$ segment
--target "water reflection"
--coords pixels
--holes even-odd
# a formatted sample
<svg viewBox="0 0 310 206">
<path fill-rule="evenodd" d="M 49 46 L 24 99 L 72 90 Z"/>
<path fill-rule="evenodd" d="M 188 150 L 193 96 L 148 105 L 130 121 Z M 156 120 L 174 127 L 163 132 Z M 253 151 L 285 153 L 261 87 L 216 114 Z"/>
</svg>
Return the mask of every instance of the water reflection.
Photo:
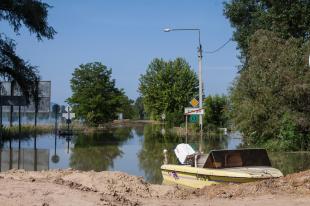
<svg viewBox="0 0 310 206">
<path fill-rule="evenodd" d="M 56 164 L 57 163 L 58 163 L 60 159 L 59 156 L 58 154 L 57 156 L 57 136 L 55 131 L 54 144 L 54 153 L 51 158 L 51 161 Z"/>
<path fill-rule="evenodd" d="M 49 150 L 45 149 L 14 149 L 11 148 L 7 149 L 1 149 L 0 152 L 0 171 L 6 171 L 12 169 L 20 169 L 37 171 L 38 170 L 48 170 L 49 168 Z"/>
<path fill-rule="evenodd" d="M 158 125 L 149 125 L 144 127 L 144 140 L 142 143 L 142 149 L 138 153 L 139 162 L 139 166 L 145 173 L 145 179 L 152 183 L 158 183 L 162 182 L 162 178 L 160 168 L 163 162 L 163 150 L 166 149 L 168 150 L 168 162 L 175 163 L 176 161 L 175 155 L 173 155 L 173 149 L 177 143 L 181 142 L 182 140 L 181 138 L 166 132 L 164 136 L 161 131 L 161 127 Z"/>
<path fill-rule="evenodd" d="M 143 137 L 144 135 L 144 125 L 139 125 L 141 126 L 137 126 L 133 127 L 133 128 L 135 132 L 138 137 Z"/>
<path fill-rule="evenodd" d="M 187 142 L 196 150 L 200 150 L 206 153 L 213 149 L 234 149 L 238 147 L 241 142 L 240 135 L 234 133 L 227 136 L 219 134 L 215 135 L 189 136 L 180 137 L 171 133 L 161 125 L 143 125 L 130 128 L 126 127 L 117 128 L 110 131 L 86 135 L 82 134 L 69 137 L 59 137 L 52 134 L 38 135 L 37 139 L 35 136 L 8 137 L 4 138 L 0 145 L 0 170 L 4 171 L 12 168 L 30 170 L 35 170 L 63 168 L 72 168 L 80 170 L 93 170 L 97 171 L 110 170 L 122 171 L 134 175 L 142 176 L 148 181 L 154 183 L 161 183 L 162 179 L 160 168 L 164 160 L 163 152 L 164 148 L 168 150 L 168 159 L 169 163 L 178 163 L 173 151 L 177 144 Z M 281 170 L 286 174 L 310 168 L 310 153 L 269 153 L 273 166 Z"/>
<path fill-rule="evenodd" d="M 34 135 L 34 141 L 33 148 L 22 148 L 21 145 L 23 140 L 28 140 L 32 137 L 28 136 L 21 137 L 21 133 L 17 135 L 13 136 L 6 137 L 8 136 L 1 136 L 0 160 L 0 171 L 6 171 L 11 169 L 15 169 L 34 170 L 34 171 L 41 170 L 45 170 L 49 169 L 49 149 L 37 149 L 36 144 L 36 135 Z M 17 142 L 18 148 L 13 148 L 12 141 Z M 5 142 L 8 142 L 8 148 L 4 148 Z"/>
<path fill-rule="evenodd" d="M 82 170 L 90 170 L 101 171 L 106 170 L 110 167 L 113 167 L 113 161 L 116 157 L 120 156 L 121 157 L 123 153 L 120 147 L 123 142 L 128 139 L 133 138 L 131 128 L 118 128 L 108 133 L 97 133 L 90 135 L 86 136 L 82 134 L 78 135 L 74 140 L 74 146 L 71 150 L 70 163 L 70 167 L 75 169 Z"/>
</svg>

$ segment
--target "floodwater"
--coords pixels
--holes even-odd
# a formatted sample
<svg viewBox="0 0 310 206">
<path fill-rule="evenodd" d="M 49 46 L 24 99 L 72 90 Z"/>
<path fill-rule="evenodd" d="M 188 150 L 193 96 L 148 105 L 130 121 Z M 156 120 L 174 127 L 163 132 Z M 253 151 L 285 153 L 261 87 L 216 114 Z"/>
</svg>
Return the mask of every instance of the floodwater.
<svg viewBox="0 0 310 206">
<path fill-rule="evenodd" d="M 206 153 L 212 149 L 233 149 L 238 148 L 242 141 L 241 136 L 237 133 L 232 133 L 227 136 L 219 135 L 215 137 L 179 137 L 168 132 L 160 125 L 146 125 L 131 128 L 125 127 L 117 128 L 105 133 L 86 135 L 81 134 L 70 137 L 61 137 L 50 134 L 38 135 L 36 138 L 32 137 L 25 137 L 2 141 L 0 153 L 0 170 L 5 171 L 13 168 L 29 170 L 42 170 L 64 168 L 70 168 L 87 171 L 89 170 L 100 171 L 108 170 L 113 171 L 121 171 L 133 175 L 144 177 L 148 182 L 161 184 L 162 179 L 160 168 L 164 158 L 163 153 L 164 148 L 168 150 L 168 159 L 170 163 L 176 163 L 177 161 L 173 151 L 174 147 L 179 143 L 187 142 L 192 145 L 194 149 L 202 151 Z M 298 152 L 294 153 L 269 153 L 273 166 L 280 169 L 285 174 L 310 169 L 310 153 L 304 152 Z"/>
</svg>

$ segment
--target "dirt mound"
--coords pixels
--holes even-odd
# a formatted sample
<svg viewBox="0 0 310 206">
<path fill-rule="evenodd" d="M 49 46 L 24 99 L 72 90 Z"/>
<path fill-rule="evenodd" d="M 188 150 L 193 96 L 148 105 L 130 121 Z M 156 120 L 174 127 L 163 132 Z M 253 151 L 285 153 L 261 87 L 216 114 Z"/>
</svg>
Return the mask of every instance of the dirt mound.
<svg viewBox="0 0 310 206">
<path fill-rule="evenodd" d="M 239 184 L 217 185 L 195 190 L 193 189 L 187 189 L 177 186 L 153 185 L 144 181 L 142 177 L 136 177 L 120 172 L 95 172 L 93 171 L 85 172 L 68 169 L 66 170 L 55 170 L 36 172 L 31 172 L 20 170 L 13 170 L 6 172 L 0 174 L 0 187 L 4 189 L 0 191 L 0 204 L 9 202 L 9 205 L 19 205 L 21 201 L 26 205 L 36 201 L 40 205 L 141 205 L 186 205 L 194 203 L 197 205 L 206 205 L 203 203 L 211 201 L 215 204 L 211 205 L 221 205 L 227 201 L 234 201 L 234 205 L 239 205 L 241 200 L 250 202 L 256 198 L 257 205 L 260 205 L 261 201 L 269 202 L 269 198 L 277 197 L 286 200 L 281 202 L 280 206 L 286 205 L 295 204 L 307 205 L 310 200 L 310 170 L 303 172 L 290 175 L 277 179 L 271 179 L 253 183 Z"/>
<path fill-rule="evenodd" d="M 154 198 L 165 198 L 167 197 L 174 198 L 175 191 L 182 191 L 177 187 L 157 185 L 152 185 L 148 183 L 141 177 L 131 176 L 122 172 L 108 172 L 110 171 L 98 172 L 90 171 L 88 172 L 78 171 L 70 169 L 64 170 L 37 171 L 39 172 L 19 170 L 13 170 L 6 172 L 0 174 L 0 178 L 7 179 L 37 183 L 45 182 L 68 187 L 71 189 L 78 190 L 84 192 L 92 192 L 97 193 L 100 197 L 100 201 L 105 202 L 109 205 L 117 205 L 118 202 L 122 205 L 139 205 L 141 199 Z"/>
<path fill-rule="evenodd" d="M 204 196 L 208 198 L 213 198 L 217 197 L 222 198 L 227 198 L 244 197 L 261 195 L 289 194 L 310 195 L 310 170 L 307 171 L 293 174 L 283 177 L 276 179 L 270 179 L 256 182 L 240 184 L 216 185 L 211 186 L 198 190 L 194 190 L 194 195 L 199 196 Z"/>
</svg>

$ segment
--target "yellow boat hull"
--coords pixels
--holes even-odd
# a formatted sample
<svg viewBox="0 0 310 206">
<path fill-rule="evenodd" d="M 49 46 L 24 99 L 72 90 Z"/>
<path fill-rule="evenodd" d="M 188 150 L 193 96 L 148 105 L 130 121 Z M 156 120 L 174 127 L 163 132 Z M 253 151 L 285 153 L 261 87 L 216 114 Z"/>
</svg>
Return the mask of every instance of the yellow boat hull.
<svg viewBox="0 0 310 206">
<path fill-rule="evenodd" d="M 274 168 L 270 167 L 246 167 L 218 169 L 199 168 L 181 165 L 164 165 L 161 167 L 163 179 L 163 184 L 173 185 L 177 184 L 182 186 L 194 188 L 201 188 L 212 185 L 216 184 L 229 183 L 243 183 L 256 181 L 266 179 L 280 177 L 284 175 L 278 170 Z"/>
</svg>

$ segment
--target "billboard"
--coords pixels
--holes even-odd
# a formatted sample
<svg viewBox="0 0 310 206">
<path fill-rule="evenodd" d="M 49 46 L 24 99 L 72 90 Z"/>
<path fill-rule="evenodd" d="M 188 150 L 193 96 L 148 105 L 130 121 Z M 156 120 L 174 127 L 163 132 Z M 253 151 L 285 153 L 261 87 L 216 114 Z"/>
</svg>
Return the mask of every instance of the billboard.
<svg viewBox="0 0 310 206">
<path fill-rule="evenodd" d="M 11 82 L 5 81 L 7 82 L 0 82 L 1 84 L 1 90 L 0 88 L 2 102 L 0 100 L 1 105 L 24 105 L 24 100 L 22 97 L 22 93 L 19 86 L 17 85 L 14 87 L 13 96 L 11 96 Z M 40 113 L 49 113 L 50 111 L 51 88 L 51 81 L 40 81 L 39 84 L 39 99 L 40 99 L 38 111 Z M 21 111 L 27 113 L 34 113 L 35 111 L 35 107 L 34 102 L 30 99 L 30 104 L 26 106 L 21 106 Z M 2 106 L 2 111 L 5 112 L 10 112 L 10 106 Z M 14 110 L 12 111 L 18 111 L 18 106 L 14 106 Z"/>
</svg>

